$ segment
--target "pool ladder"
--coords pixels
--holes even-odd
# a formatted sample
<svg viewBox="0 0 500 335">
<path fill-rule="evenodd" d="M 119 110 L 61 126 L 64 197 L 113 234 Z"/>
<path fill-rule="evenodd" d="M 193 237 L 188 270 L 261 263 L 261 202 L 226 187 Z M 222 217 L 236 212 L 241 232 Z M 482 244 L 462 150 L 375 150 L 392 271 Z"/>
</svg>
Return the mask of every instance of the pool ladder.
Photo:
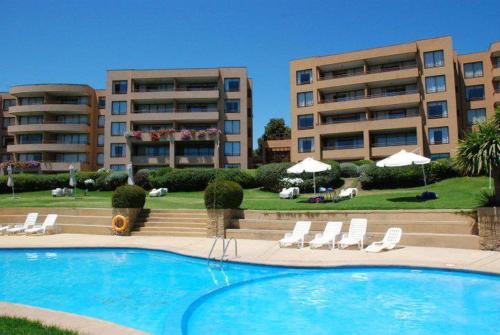
<svg viewBox="0 0 500 335">
<path fill-rule="evenodd" d="M 238 247 L 237 240 L 233 237 L 229 238 L 226 242 L 226 240 L 224 237 L 218 236 L 214 238 L 214 240 L 211 249 L 207 258 L 207 265 L 208 263 L 209 265 L 212 260 L 216 260 L 214 256 L 214 258 L 212 258 L 212 254 L 214 250 L 218 240 L 221 240 L 223 249 L 223 252 L 221 257 L 219 261 L 219 263 L 222 267 L 225 258 L 227 255 L 227 251 L 232 240 L 234 242 L 235 256 L 236 258 L 238 255 Z"/>
</svg>

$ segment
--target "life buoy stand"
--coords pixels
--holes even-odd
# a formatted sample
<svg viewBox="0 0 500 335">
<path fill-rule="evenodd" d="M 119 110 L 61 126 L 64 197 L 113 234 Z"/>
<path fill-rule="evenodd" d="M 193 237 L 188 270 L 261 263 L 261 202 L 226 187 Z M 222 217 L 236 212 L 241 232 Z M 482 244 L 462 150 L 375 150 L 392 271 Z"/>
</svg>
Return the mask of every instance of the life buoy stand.
<svg viewBox="0 0 500 335">
<path fill-rule="evenodd" d="M 118 233 L 123 233 L 127 231 L 129 224 L 128 219 L 122 215 L 117 215 L 113 217 L 112 222 L 112 228 Z"/>
</svg>

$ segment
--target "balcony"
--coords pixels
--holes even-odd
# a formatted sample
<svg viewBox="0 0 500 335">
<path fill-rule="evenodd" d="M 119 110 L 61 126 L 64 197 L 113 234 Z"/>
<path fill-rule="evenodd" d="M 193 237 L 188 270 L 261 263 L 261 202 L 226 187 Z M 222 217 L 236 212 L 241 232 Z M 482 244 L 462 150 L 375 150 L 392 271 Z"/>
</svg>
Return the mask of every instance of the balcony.
<svg viewBox="0 0 500 335">
<path fill-rule="evenodd" d="M 406 129 L 410 127 L 414 127 L 422 124 L 422 119 L 420 115 L 410 115 L 409 116 L 400 118 L 382 119 L 384 118 L 374 119 L 364 119 L 357 121 L 351 121 L 331 123 L 323 123 L 318 128 L 322 134 L 327 133 L 337 133 L 356 132 L 364 130 L 373 130 L 396 129 Z"/>
<path fill-rule="evenodd" d="M 213 166 L 214 164 L 214 156 L 176 156 L 175 159 L 175 164 L 178 165 L 209 165 Z"/>
<path fill-rule="evenodd" d="M 492 71 L 492 76 L 494 80 L 500 80 L 500 66 L 493 66 Z"/>
<path fill-rule="evenodd" d="M 205 111 L 193 111 L 189 109 L 173 109 L 167 112 L 149 113 L 137 113 L 135 112 L 130 115 L 130 120 L 133 121 L 191 121 L 195 120 L 201 122 L 211 122 L 219 120 L 219 113 L 217 109 L 210 108 Z"/>
<path fill-rule="evenodd" d="M 16 125 L 12 125 L 8 127 L 8 133 L 15 134 L 48 132 L 65 133 L 88 133 L 88 124 L 71 124 L 46 121 L 41 124 L 30 124 Z"/>
<path fill-rule="evenodd" d="M 166 142 L 173 141 L 177 142 L 196 141 L 194 142 L 203 141 L 208 141 L 210 142 L 217 141 L 219 137 L 218 135 L 207 135 L 203 137 L 198 137 L 195 135 L 188 138 L 184 138 L 182 134 L 178 132 L 163 135 L 159 140 L 152 141 L 151 134 L 150 132 L 142 132 L 141 139 L 139 139 L 132 137 L 127 138 L 129 142 L 135 144 L 145 142 Z"/>
<path fill-rule="evenodd" d="M 83 96 L 88 96 L 93 93 L 93 89 L 87 85 L 75 84 L 36 84 L 34 85 L 23 85 L 13 86 L 9 91 L 10 94 L 16 96 L 32 96 L 36 94 L 46 94 L 63 96 L 66 95 L 72 96 L 76 95 Z"/>
<path fill-rule="evenodd" d="M 494 98 L 494 102 L 500 102 L 500 88 L 497 88 L 494 93 L 493 98 Z"/>
<path fill-rule="evenodd" d="M 417 105 L 420 101 L 420 96 L 418 90 L 411 90 L 407 91 L 387 93 L 378 95 L 373 95 L 361 96 L 337 99 L 320 100 L 317 110 L 321 112 L 355 110 L 362 110 L 368 108 L 386 107 L 397 108 L 401 107 L 401 108 L 413 106 Z"/>
<path fill-rule="evenodd" d="M 30 144 L 13 144 L 7 146 L 7 152 L 18 153 L 44 152 L 85 152 L 89 151 L 89 144 L 74 144 L 60 143 L 52 142 L 54 143 Z"/>
<path fill-rule="evenodd" d="M 131 100 L 151 100 L 155 101 L 160 100 L 180 100 L 184 99 L 202 101 L 211 100 L 215 100 L 219 98 L 219 91 L 218 87 L 207 87 L 209 88 L 200 89 L 176 88 L 175 90 L 165 91 L 157 91 L 135 92 L 131 92 Z"/>
<path fill-rule="evenodd" d="M 343 160 L 355 160 L 367 158 L 365 155 L 367 152 L 364 147 L 358 147 L 354 146 L 350 148 L 346 147 L 340 148 L 328 147 L 322 148 L 322 159 Z"/>
<path fill-rule="evenodd" d="M 402 144 L 397 144 L 385 146 L 372 146 L 371 149 L 371 157 L 380 157 L 380 158 L 389 156 L 400 151 L 404 149 L 405 150 L 409 152 L 413 152 L 419 148 L 419 145 L 415 143 L 413 144 L 408 144 L 400 143 Z"/>
<path fill-rule="evenodd" d="M 397 66 L 389 68 L 380 68 L 359 72 L 355 72 L 348 74 L 336 75 L 331 72 L 320 74 L 318 82 L 318 87 L 319 89 L 331 87 L 335 87 L 357 85 L 385 81 L 397 82 L 399 80 L 405 80 L 419 77 L 419 72 L 415 63 L 414 65 L 404 66 Z"/>
<path fill-rule="evenodd" d="M 38 115 L 47 112 L 54 114 L 88 114 L 91 112 L 91 108 L 87 105 L 83 104 L 74 105 L 70 104 L 39 104 L 35 105 L 25 105 L 11 106 L 8 111 L 13 115 Z"/>
<path fill-rule="evenodd" d="M 169 156 L 132 156 L 132 164 L 135 165 L 141 165 L 139 166 L 146 165 L 161 165 L 165 166 L 169 165 Z"/>
</svg>

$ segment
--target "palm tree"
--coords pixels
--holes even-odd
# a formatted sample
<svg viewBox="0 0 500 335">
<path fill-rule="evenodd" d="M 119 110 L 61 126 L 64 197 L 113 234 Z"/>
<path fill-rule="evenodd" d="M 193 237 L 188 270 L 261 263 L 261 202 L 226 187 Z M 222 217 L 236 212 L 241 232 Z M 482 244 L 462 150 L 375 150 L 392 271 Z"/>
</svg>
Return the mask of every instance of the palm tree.
<svg viewBox="0 0 500 335">
<path fill-rule="evenodd" d="M 494 181 L 495 189 L 495 195 L 494 202 L 496 206 L 500 205 L 500 110 L 497 110 L 495 117 L 482 123 L 477 124 L 475 131 L 468 133 L 465 139 L 459 142 L 456 160 L 458 167 L 466 173 L 471 174 L 489 173 L 491 170 L 491 175 Z"/>
</svg>

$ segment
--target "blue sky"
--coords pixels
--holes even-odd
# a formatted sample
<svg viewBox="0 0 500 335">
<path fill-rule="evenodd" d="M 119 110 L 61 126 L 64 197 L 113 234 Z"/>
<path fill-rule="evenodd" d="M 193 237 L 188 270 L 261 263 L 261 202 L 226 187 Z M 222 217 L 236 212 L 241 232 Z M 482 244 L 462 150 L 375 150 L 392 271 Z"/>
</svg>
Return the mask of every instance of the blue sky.
<svg viewBox="0 0 500 335">
<path fill-rule="evenodd" d="M 107 69 L 233 66 L 247 66 L 254 83 L 254 138 L 260 136 L 268 119 L 272 117 L 284 117 L 289 123 L 289 60 L 303 57 L 335 53 L 399 43 L 442 35 L 452 35 L 455 49 L 462 53 L 486 50 L 491 42 L 500 39 L 500 1 L 437 1 L 318 1 L 306 0 L 200 1 L 13 1 L 0 0 L 1 17 L 0 26 L 0 91 L 7 91 L 11 85 L 30 83 L 59 82 L 86 83 L 97 88 L 104 88 Z"/>
</svg>

